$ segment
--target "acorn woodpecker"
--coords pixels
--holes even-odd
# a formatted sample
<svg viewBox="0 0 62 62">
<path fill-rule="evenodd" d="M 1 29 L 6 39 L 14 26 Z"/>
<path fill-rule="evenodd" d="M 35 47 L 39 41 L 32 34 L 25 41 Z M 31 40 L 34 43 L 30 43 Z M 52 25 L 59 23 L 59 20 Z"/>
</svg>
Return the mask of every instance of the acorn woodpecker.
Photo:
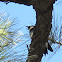
<svg viewBox="0 0 62 62">
<path fill-rule="evenodd" d="M 34 30 L 35 26 L 27 26 L 30 34 L 30 38 L 32 39 L 33 33 L 35 29 Z"/>
<path fill-rule="evenodd" d="M 46 42 L 44 47 L 45 49 L 44 53 L 45 55 L 48 54 L 48 50 L 51 50 L 49 51 L 53 52 L 53 50 L 49 43 L 50 42 Z M 27 26 L 30 33 L 30 37 L 32 40 L 33 33 L 35 29 L 35 26 Z"/>
</svg>

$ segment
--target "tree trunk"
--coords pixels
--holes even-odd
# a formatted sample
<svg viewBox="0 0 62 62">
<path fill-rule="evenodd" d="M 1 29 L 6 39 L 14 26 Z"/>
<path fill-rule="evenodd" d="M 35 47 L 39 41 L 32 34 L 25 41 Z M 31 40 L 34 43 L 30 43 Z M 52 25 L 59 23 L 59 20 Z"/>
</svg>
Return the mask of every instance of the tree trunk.
<svg viewBox="0 0 62 62">
<path fill-rule="evenodd" d="M 26 62 L 40 62 L 42 58 L 44 51 L 45 47 L 44 49 L 44 44 L 49 41 L 48 40 L 49 33 L 51 29 L 52 13 L 53 6 L 53 2 L 54 4 L 55 0 L 0 0 L 1 1 L 8 1 L 17 3 L 22 4 L 29 5 L 27 6 L 32 5 L 33 5 L 34 10 L 35 8 L 36 14 L 36 22 L 34 34 L 30 45 L 30 49 L 27 51 L 29 51 L 28 56 L 28 58 Z"/>
<path fill-rule="evenodd" d="M 52 13 L 53 5 L 53 3 L 56 1 L 54 0 L 33 0 L 32 3 L 34 10 L 35 8 L 36 14 L 36 22 L 34 34 L 31 42 L 29 51 L 28 58 L 26 62 L 40 62 L 42 58 L 45 48 L 46 47 L 44 47 L 46 42 L 48 42 L 48 39 L 49 33 L 51 29 Z"/>
</svg>

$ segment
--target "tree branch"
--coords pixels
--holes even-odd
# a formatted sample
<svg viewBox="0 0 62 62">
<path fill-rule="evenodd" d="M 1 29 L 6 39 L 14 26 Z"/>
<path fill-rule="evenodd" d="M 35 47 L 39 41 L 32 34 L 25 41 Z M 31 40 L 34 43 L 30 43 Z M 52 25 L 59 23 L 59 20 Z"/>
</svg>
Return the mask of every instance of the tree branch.
<svg viewBox="0 0 62 62">
<path fill-rule="evenodd" d="M 55 0 L 0 0 L 0 1 L 10 1 L 10 2 L 15 2 L 15 3 L 24 4 L 29 6 L 29 5 L 33 5 L 34 10 L 35 9 L 36 12 L 36 25 L 35 25 L 35 31 L 34 31 L 34 34 L 32 39 L 32 41 L 30 45 L 30 50 L 29 50 L 28 58 L 26 62 L 40 62 L 42 57 L 43 57 L 43 54 L 45 49 L 44 46 L 46 42 L 48 42 L 48 36 L 49 36 L 49 33 L 51 31 L 52 11 L 53 10 L 53 4 L 55 2 Z M 33 60 L 32 57 L 34 57 Z M 33 51 L 31 51 L 33 49 Z M 31 58 L 29 59 L 29 58 Z M 35 58 L 35 59 L 34 59 Z M 31 59 L 31 60 L 30 60 Z"/>
<path fill-rule="evenodd" d="M 53 39 L 49 37 L 48 40 L 49 40 L 53 43 L 56 43 L 62 45 L 62 44 L 59 40 L 59 42 L 57 42 Z"/>
<path fill-rule="evenodd" d="M 32 5 L 31 2 L 31 0 L 0 0 L 0 1 L 4 2 L 2 1 L 6 1 L 7 2 L 8 1 L 17 3 L 27 5 L 29 6 Z"/>
</svg>

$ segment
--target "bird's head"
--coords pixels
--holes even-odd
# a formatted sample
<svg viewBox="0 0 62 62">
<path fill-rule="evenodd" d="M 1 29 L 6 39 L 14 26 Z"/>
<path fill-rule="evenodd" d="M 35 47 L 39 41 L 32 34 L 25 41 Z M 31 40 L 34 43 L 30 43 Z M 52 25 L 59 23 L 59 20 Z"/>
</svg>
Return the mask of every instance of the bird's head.
<svg viewBox="0 0 62 62">
<path fill-rule="evenodd" d="M 35 26 L 25 26 L 28 27 L 29 30 L 33 29 Z"/>
</svg>

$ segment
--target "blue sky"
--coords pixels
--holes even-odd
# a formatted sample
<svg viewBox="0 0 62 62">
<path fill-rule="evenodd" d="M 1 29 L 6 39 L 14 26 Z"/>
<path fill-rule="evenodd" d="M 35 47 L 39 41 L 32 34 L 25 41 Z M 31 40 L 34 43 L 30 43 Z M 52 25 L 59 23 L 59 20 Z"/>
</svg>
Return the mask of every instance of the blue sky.
<svg viewBox="0 0 62 62">
<path fill-rule="evenodd" d="M 18 23 L 18 25 L 17 25 L 18 27 L 17 27 L 17 30 L 18 28 L 23 27 L 23 29 L 20 30 L 25 34 L 28 33 L 28 30 L 27 29 L 26 26 L 29 26 L 29 25 L 35 25 L 35 22 L 36 22 L 36 13 L 32 6 L 27 6 L 22 4 L 21 5 L 17 3 L 15 4 L 15 3 L 12 3 L 12 2 L 7 5 L 1 2 L 0 4 L 0 11 L 6 12 L 8 17 L 9 16 L 10 18 L 13 19 L 13 18 L 17 18 L 15 19 L 15 23 Z M 49 54 L 46 57 L 45 56 L 43 57 L 42 62 L 61 62 L 62 61 L 62 47 L 60 47 L 60 49 L 54 54 L 54 52 L 53 53 L 49 52 Z M 56 22 L 59 26 L 62 24 L 60 19 L 62 15 L 62 3 L 61 0 L 58 1 L 54 4 L 54 11 L 53 11 L 53 16 L 55 12 L 55 19 L 57 19 L 57 15 L 58 15 L 58 21 Z M 25 48 L 26 46 L 22 47 Z M 59 2 L 61 2 L 60 4 Z M 58 4 L 59 3 L 59 4 Z M 59 21 L 60 21 L 60 22 Z M 15 28 L 16 28 L 16 27 Z M 52 54 L 52 55 L 51 54 Z M 53 54 L 54 54 L 54 55 Z"/>
</svg>

